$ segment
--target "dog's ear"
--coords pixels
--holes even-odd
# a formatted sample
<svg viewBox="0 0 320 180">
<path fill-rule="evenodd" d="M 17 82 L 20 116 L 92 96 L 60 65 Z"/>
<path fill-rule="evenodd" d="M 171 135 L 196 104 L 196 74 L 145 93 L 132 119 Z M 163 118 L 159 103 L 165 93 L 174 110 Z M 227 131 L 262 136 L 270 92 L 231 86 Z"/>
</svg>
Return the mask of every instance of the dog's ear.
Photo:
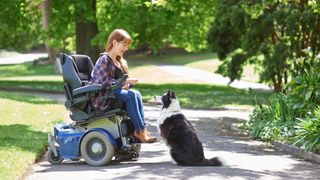
<svg viewBox="0 0 320 180">
<path fill-rule="evenodd" d="M 164 94 L 161 99 L 163 104 L 163 105 L 162 109 L 167 108 L 170 106 L 171 100 L 170 101 L 171 97 L 171 93 L 168 89 L 167 93 Z"/>
<path fill-rule="evenodd" d="M 174 91 L 170 91 L 170 99 L 176 99 L 176 96 Z"/>
</svg>

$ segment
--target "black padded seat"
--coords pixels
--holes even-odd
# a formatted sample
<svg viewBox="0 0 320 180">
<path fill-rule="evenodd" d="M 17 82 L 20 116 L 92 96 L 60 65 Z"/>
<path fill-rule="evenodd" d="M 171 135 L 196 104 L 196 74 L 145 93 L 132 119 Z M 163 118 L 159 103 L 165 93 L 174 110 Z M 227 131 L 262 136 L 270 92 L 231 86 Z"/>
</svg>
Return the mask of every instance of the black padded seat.
<svg viewBox="0 0 320 180">
<path fill-rule="evenodd" d="M 74 58 L 72 59 L 74 59 L 77 70 L 77 73 L 80 79 L 84 85 L 88 85 L 91 78 L 91 73 L 94 67 L 92 62 L 89 56 L 85 55 L 75 54 L 71 56 Z"/>
</svg>

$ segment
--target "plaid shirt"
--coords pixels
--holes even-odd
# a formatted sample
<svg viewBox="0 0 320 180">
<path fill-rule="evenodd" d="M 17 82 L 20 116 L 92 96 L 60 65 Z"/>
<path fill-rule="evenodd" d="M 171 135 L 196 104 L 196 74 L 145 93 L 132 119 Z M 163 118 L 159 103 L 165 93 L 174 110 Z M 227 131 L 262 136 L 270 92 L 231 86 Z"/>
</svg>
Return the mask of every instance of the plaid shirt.
<svg viewBox="0 0 320 180">
<path fill-rule="evenodd" d="M 111 85 L 115 83 L 116 83 L 115 74 L 116 68 L 117 68 L 114 64 L 111 58 L 105 53 L 101 53 L 99 58 L 96 63 L 93 69 L 91 76 L 90 84 L 100 84 L 106 88 L 106 89 L 110 89 Z M 94 109 L 99 109 L 104 110 L 107 102 L 99 99 L 101 98 L 95 97 L 91 99 L 91 104 L 93 105 Z"/>
</svg>

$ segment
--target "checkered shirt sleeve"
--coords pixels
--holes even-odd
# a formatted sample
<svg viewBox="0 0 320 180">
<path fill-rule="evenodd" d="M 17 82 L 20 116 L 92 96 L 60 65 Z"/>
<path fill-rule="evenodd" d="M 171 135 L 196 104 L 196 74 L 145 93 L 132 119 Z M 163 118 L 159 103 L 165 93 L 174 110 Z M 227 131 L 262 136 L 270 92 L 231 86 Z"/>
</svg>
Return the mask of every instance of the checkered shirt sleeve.
<svg viewBox="0 0 320 180">
<path fill-rule="evenodd" d="M 111 85 L 115 84 L 116 82 L 117 81 L 113 78 L 115 74 L 115 68 L 113 62 L 112 64 L 112 59 L 105 54 L 104 54 L 100 56 L 100 57 L 97 61 L 92 72 L 92 76 L 90 82 L 92 84 L 100 84 L 106 88 L 106 89 L 110 89 Z M 94 109 L 99 109 L 104 110 L 104 109 L 106 106 L 106 101 L 102 100 L 101 99 L 97 97 L 93 97 L 91 100 L 91 104 L 93 105 Z M 104 94 L 105 93 L 101 94 L 104 95 Z"/>
<path fill-rule="evenodd" d="M 110 88 L 112 84 L 116 83 L 116 80 L 113 78 L 115 74 L 115 68 L 113 64 L 111 59 L 106 55 L 102 55 L 97 61 L 92 73 L 91 84 L 100 84 L 106 88 L 107 89 L 109 89 Z"/>
</svg>

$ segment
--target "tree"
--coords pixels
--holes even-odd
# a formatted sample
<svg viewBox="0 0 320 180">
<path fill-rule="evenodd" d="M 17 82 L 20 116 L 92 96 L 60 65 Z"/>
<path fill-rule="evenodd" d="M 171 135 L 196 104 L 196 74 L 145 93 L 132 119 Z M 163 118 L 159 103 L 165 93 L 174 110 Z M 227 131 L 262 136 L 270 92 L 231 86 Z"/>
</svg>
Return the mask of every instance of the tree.
<svg viewBox="0 0 320 180">
<path fill-rule="evenodd" d="M 33 47 L 40 46 L 42 38 L 41 27 L 41 10 L 37 1 L 19 0 L 12 0 L 10 1 L 0 1 L 0 9 L 1 7 L 0 16 L 0 49 L 4 49 L 29 50 Z"/>
<path fill-rule="evenodd" d="M 1 3 L 0 4 L 6 12 L 0 12 L 0 18 L 6 20 L 0 22 L 1 28 L 4 33 L 0 34 L 0 47 L 5 48 L 9 47 L 16 48 L 18 44 L 25 49 L 44 44 L 49 47 L 56 49 L 56 52 L 73 52 L 75 49 L 77 53 L 88 54 L 94 61 L 99 51 L 104 49 L 108 36 L 113 29 L 118 28 L 124 28 L 130 33 L 134 41 L 133 48 L 144 46 L 156 52 L 161 48 L 167 45 L 171 45 L 184 48 L 190 51 L 199 51 L 207 48 L 207 43 L 205 39 L 209 30 L 211 24 L 214 19 L 214 14 L 217 0 L 208 0 L 204 2 L 196 0 L 179 1 L 167 0 L 159 0 L 155 1 L 147 0 L 115 0 L 111 1 L 99 0 L 80 0 L 76 1 L 72 0 L 15 0 Z M 43 22 L 41 25 L 41 11 L 43 15 Z M 4 39 L 8 37 L 10 41 L 4 41 Z M 16 41 L 24 41 L 21 43 L 16 44 Z M 10 17 L 7 22 L 6 16 Z"/>
<path fill-rule="evenodd" d="M 241 77 L 242 67 L 246 63 L 259 65 L 261 69 L 260 73 L 261 81 L 266 82 L 272 82 L 276 91 L 280 91 L 289 79 L 302 73 L 302 69 L 306 68 L 303 58 L 299 61 L 296 60 L 304 55 L 303 49 L 310 47 L 313 53 L 313 58 L 320 50 L 320 23 L 319 4 L 315 1 L 308 1 L 304 0 L 298 1 L 281 0 L 263 1 L 247 1 L 243 0 L 239 1 L 234 0 L 219 4 L 217 12 L 215 16 L 218 17 L 213 24 L 209 35 L 208 40 L 212 48 L 224 62 L 219 71 L 225 75 L 229 76 L 232 81 Z"/>
<path fill-rule="evenodd" d="M 91 41 L 98 35 L 98 30 L 96 16 L 96 0 L 87 0 L 89 1 L 84 1 L 84 3 L 79 3 L 75 4 L 76 9 L 75 7 L 76 25 L 76 52 L 79 54 L 84 54 L 88 55 L 94 60 L 98 59 L 99 53 L 99 47 Z"/>
<path fill-rule="evenodd" d="M 51 45 L 61 51 L 71 51 L 76 50 L 76 53 L 89 55 L 92 60 L 96 60 L 99 54 L 99 50 L 98 45 L 94 43 L 93 39 L 97 36 L 98 32 L 97 22 L 96 17 L 96 0 L 83 1 L 61 0 L 56 0 L 52 2 L 52 14 L 51 18 L 50 23 L 49 33 L 52 34 L 50 41 Z"/>
<path fill-rule="evenodd" d="M 209 30 L 210 26 L 214 19 L 214 14 L 217 0 L 208 0 L 204 2 L 196 0 L 181 1 L 171 0 L 160 0 L 156 1 L 136 0 L 126 1 L 128 0 L 106 1 L 98 0 L 98 24 L 100 33 L 97 39 L 100 45 L 105 46 L 106 38 L 111 31 L 116 28 L 124 28 L 133 36 L 134 42 L 134 47 L 141 45 L 146 45 L 152 50 L 156 51 L 168 44 L 187 49 L 189 51 L 199 51 L 207 48 L 206 36 Z"/>
<path fill-rule="evenodd" d="M 54 63 L 55 63 L 56 57 L 56 53 L 54 48 L 49 45 L 48 39 L 50 39 L 49 28 L 49 22 L 51 14 L 51 0 L 44 0 L 42 3 L 43 12 L 42 16 L 42 20 L 43 28 L 47 35 L 46 41 L 44 42 L 45 44 L 46 51 L 48 52 L 48 56 L 49 62 Z"/>
</svg>

